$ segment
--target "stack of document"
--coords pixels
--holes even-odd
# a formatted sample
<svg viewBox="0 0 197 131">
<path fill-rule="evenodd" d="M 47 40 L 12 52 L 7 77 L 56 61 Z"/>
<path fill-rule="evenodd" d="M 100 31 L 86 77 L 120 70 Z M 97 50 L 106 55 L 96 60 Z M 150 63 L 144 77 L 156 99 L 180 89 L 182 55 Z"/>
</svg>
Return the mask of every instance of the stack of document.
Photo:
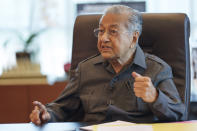
<svg viewBox="0 0 197 131">
<path fill-rule="evenodd" d="M 88 131 L 153 131 L 152 125 L 139 125 L 134 123 L 122 121 L 116 121 L 114 122 L 105 123 L 96 125 L 81 127 L 80 128 L 81 130 Z"/>
<path fill-rule="evenodd" d="M 129 122 L 121 121 L 116 121 L 114 122 L 105 123 L 96 125 L 81 127 L 80 128 L 81 130 L 88 131 L 197 131 L 197 121 L 189 121 L 174 123 L 165 123 L 147 124 L 138 124 Z"/>
</svg>

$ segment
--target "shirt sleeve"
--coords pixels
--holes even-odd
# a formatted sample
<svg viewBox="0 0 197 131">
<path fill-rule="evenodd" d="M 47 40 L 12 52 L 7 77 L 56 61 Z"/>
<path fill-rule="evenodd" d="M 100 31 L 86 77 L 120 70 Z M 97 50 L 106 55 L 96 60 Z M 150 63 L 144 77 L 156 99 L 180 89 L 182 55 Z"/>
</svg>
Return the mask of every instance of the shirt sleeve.
<svg viewBox="0 0 197 131">
<path fill-rule="evenodd" d="M 173 78 L 172 74 L 171 69 L 170 67 L 164 67 L 158 74 L 153 84 L 156 88 L 158 92 L 158 97 L 156 101 L 152 103 L 149 103 L 149 105 L 151 109 L 154 114 L 159 120 L 168 121 L 174 121 L 183 120 L 184 118 L 185 106 L 181 100 L 181 99 L 174 83 L 172 79 Z"/>
<path fill-rule="evenodd" d="M 80 85 L 80 66 L 78 66 L 78 68 L 76 70 L 72 71 L 70 75 L 70 79 L 68 84 L 65 88 L 64 90 L 58 98 L 54 101 L 46 105 L 47 109 L 51 116 L 51 120 L 49 122 L 69 121 L 79 121 L 82 116 L 83 112 L 83 110 L 82 106 L 81 101 L 78 94 L 78 89 Z"/>
</svg>

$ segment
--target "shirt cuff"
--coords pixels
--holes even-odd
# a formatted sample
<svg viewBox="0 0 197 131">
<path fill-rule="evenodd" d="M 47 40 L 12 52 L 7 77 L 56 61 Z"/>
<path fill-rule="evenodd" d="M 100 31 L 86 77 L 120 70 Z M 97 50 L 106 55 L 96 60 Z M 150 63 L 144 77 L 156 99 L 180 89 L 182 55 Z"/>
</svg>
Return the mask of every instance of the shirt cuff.
<svg viewBox="0 0 197 131">
<path fill-rule="evenodd" d="M 166 109 L 166 108 L 168 104 L 168 100 L 169 98 L 162 92 L 160 91 L 162 90 L 157 90 L 158 92 L 158 96 L 155 102 L 151 103 L 149 103 L 149 106 L 155 110 L 160 110 L 161 113 L 162 111 L 162 109 Z"/>
</svg>

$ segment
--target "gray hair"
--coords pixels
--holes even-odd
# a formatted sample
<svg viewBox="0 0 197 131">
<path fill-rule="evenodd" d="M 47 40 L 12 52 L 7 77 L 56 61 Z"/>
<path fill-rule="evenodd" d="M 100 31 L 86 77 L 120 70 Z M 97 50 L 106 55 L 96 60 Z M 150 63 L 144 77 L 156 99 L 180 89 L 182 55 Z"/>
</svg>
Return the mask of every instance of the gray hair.
<svg viewBox="0 0 197 131">
<path fill-rule="evenodd" d="M 137 31 L 138 31 L 140 35 L 142 31 L 142 16 L 140 12 L 127 6 L 121 5 L 113 5 L 109 7 L 108 7 L 104 13 L 103 16 L 109 13 L 116 14 L 121 14 L 128 15 L 128 21 L 126 25 L 127 28 L 129 32 L 132 32 L 130 33 Z"/>
</svg>

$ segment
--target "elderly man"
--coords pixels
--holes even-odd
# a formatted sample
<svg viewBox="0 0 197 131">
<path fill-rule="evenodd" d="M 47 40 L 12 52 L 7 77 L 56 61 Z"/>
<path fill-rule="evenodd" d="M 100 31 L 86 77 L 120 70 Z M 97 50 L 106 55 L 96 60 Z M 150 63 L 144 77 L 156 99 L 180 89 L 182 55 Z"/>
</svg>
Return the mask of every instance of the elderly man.
<svg viewBox="0 0 197 131">
<path fill-rule="evenodd" d="M 115 5 L 108 8 L 100 20 L 99 28 L 94 30 L 94 32 L 98 38 L 97 46 L 100 53 L 79 63 L 78 67 L 72 76 L 68 85 L 59 97 L 51 103 L 45 106 L 36 100 L 34 103 L 35 107 L 30 116 L 31 121 L 37 125 L 47 122 L 68 121 L 100 122 L 119 120 L 123 120 L 140 123 L 147 122 L 154 122 L 158 120 L 163 121 L 173 121 L 182 120 L 185 108 L 179 96 L 172 78 L 172 74 L 170 66 L 158 57 L 143 52 L 138 44 L 138 39 L 140 35 L 142 26 L 142 19 L 140 13 L 126 6 L 119 5 Z"/>
</svg>

